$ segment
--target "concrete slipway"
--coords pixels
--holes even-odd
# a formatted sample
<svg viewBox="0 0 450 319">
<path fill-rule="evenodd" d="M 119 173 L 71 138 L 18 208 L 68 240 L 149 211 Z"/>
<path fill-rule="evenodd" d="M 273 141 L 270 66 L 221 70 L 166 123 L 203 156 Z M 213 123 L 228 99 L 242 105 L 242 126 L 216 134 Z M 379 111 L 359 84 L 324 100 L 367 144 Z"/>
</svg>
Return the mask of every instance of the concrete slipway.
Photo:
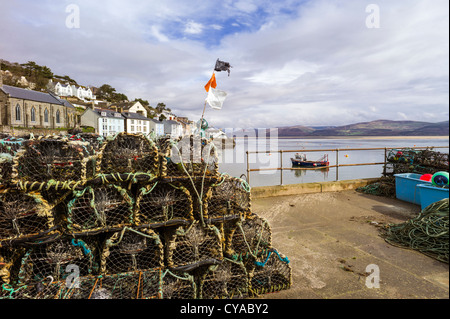
<svg viewBox="0 0 450 319">
<path fill-rule="evenodd" d="M 289 258 L 292 268 L 293 285 L 289 290 L 264 295 L 260 298 L 308 299 L 449 299 L 449 265 L 415 251 L 392 246 L 379 236 L 381 226 L 390 223 L 400 223 L 412 218 L 420 212 L 420 206 L 394 199 L 364 194 L 354 191 L 357 187 L 365 185 L 372 180 L 350 181 L 252 188 L 252 210 L 269 221 L 273 233 L 272 238 L 274 247 Z M 369 265 L 376 265 L 379 270 L 379 288 L 370 288 L 366 285 L 367 271 L 375 275 L 373 268 L 365 269 Z"/>
</svg>

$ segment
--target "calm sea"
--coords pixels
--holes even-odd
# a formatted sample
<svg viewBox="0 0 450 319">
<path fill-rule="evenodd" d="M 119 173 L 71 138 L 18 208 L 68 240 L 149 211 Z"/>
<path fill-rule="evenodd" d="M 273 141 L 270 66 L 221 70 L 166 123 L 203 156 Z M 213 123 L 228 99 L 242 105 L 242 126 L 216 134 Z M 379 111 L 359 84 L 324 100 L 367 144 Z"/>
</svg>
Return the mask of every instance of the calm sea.
<svg viewBox="0 0 450 319">
<path fill-rule="evenodd" d="M 382 138 L 308 139 L 236 139 L 236 147 L 224 149 L 219 152 L 219 171 L 239 178 L 242 174 L 247 175 L 246 151 L 258 151 L 263 153 L 249 155 L 250 169 L 263 168 L 273 168 L 280 167 L 281 160 L 279 150 L 308 150 L 339 149 L 338 155 L 333 151 L 306 152 L 308 160 L 317 160 L 324 155 L 328 154 L 330 165 L 335 165 L 338 159 L 339 165 L 346 164 L 369 163 L 384 162 L 384 150 L 357 150 L 353 151 L 348 149 L 357 148 L 380 148 L 445 146 L 449 146 L 449 138 L 418 137 L 404 138 L 386 138 Z M 316 170 L 283 170 L 283 184 L 290 184 L 368 178 L 380 177 L 383 170 L 383 165 L 339 167 L 337 176 L 335 168 Z M 280 170 L 266 170 L 264 171 L 250 172 L 249 182 L 252 187 L 262 186 L 279 185 L 281 180 Z M 283 168 L 292 168 L 291 159 L 296 153 L 283 153 L 282 160 Z M 439 148 L 435 150 L 444 153 L 449 153 L 449 148 Z"/>
</svg>

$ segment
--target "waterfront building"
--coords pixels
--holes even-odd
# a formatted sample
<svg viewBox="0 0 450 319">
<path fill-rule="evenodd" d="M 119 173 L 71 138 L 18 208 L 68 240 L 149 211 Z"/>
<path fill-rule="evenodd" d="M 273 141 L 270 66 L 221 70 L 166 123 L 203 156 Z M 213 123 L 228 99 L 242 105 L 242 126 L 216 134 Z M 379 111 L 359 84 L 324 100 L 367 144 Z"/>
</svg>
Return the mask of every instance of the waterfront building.
<svg viewBox="0 0 450 319">
<path fill-rule="evenodd" d="M 117 111 L 115 112 L 123 112 L 136 113 L 141 115 L 145 117 L 147 117 L 148 113 L 147 109 L 138 101 L 134 101 L 132 102 L 128 102 L 114 103 L 109 106 L 110 109 L 113 109 Z"/>
<path fill-rule="evenodd" d="M 88 127 L 92 127 L 95 129 L 95 133 L 105 136 L 113 136 L 121 132 L 125 132 L 125 117 L 120 113 L 112 110 L 102 109 L 95 109 L 87 108 L 81 116 L 81 126 Z"/>
<path fill-rule="evenodd" d="M 125 132 L 133 134 L 140 133 L 144 134 L 145 135 L 149 134 L 151 131 L 150 125 L 151 121 L 152 120 L 143 115 L 138 113 L 127 112 L 123 112 L 122 115 L 125 119 Z"/>
<path fill-rule="evenodd" d="M 150 122 L 150 132 L 154 132 L 154 133 L 157 137 L 165 134 L 164 129 L 164 123 L 155 119 L 151 119 Z"/>
<path fill-rule="evenodd" d="M 164 132 L 166 135 L 170 135 L 171 138 L 177 138 L 183 135 L 182 126 L 179 122 L 172 120 L 163 120 L 162 122 L 164 125 Z"/>
<path fill-rule="evenodd" d="M 45 128 L 49 129 L 66 128 L 73 128 L 76 124 L 76 111 L 73 105 L 67 101 L 59 99 L 55 94 L 40 92 L 6 85 L 2 85 L 2 82 L 0 78 L 0 124 L 4 126 L 31 128 Z"/>
</svg>

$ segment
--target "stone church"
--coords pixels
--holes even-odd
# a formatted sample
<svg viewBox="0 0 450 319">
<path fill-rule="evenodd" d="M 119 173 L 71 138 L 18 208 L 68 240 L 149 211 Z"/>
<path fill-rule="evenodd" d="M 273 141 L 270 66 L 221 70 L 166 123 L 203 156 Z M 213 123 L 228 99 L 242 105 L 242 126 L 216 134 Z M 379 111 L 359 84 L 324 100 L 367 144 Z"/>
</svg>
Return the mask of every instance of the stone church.
<svg viewBox="0 0 450 319">
<path fill-rule="evenodd" d="M 4 126 L 28 128 L 44 128 L 48 129 L 67 128 L 74 128 L 76 124 L 76 111 L 73 105 L 66 101 L 51 93 L 45 93 L 11 86 L 7 85 L 3 85 L 2 74 L 0 70 L 0 126 Z"/>
</svg>

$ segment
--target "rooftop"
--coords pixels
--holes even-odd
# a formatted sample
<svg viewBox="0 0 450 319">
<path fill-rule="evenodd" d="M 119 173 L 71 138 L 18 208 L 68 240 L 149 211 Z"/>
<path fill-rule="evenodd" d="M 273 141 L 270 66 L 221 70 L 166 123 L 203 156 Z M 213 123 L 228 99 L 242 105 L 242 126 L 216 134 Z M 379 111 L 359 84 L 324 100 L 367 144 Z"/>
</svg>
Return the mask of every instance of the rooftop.
<svg viewBox="0 0 450 319">
<path fill-rule="evenodd" d="M 12 98 L 16 98 L 34 101 L 45 103 L 58 104 L 64 104 L 60 100 L 51 95 L 52 94 L 37 91 L 20 88 L 7 85 L 3 85 L 0 89 L 5 93 L 10 95 Z"/>
</svg>

